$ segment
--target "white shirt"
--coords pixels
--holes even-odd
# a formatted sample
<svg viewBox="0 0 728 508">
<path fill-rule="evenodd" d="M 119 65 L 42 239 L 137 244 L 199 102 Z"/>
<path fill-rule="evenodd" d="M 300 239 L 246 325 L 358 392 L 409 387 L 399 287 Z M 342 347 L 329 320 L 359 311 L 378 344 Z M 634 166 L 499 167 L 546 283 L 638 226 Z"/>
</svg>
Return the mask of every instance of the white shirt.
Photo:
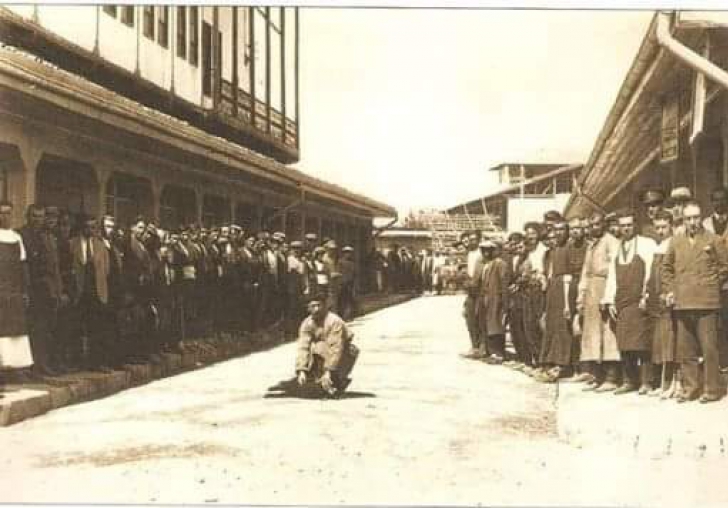
<svg viewBox="0 0 728 508">
<path fill-rule="evenodd" d="M 11 229 L 0 229 L 0 243 L 13 244 L 18 242 L 20 249 L 20 261 L 26 261 L 26 254 L 22 238 L 18 233 Z"/>
<path fill-rule="evenodd" d="M 624 265 L 629 263 L 633 260 L 635 255 L 639 255 L 645 264 L 645 269 L 644 280 L 642 281 L 643 293 L 646 291 L 646 287 L 652 267 L 653 258 L 658 246 L 656 242 L 651 238 L 638 235 L 629 241 L 621 240 L 616 255 L 616 262 L 610 263 L 605 290 L 604 296 L 601 303 L 606 304 L 614 304 L 615 300 L 617 287 L 616 278 L 616 264 Z"/>
<path fill-rule="evenodd" d="M 476 274 L 475 273 L 475 269 L 478 262 L 482 259 L 482 255 L 478 249 L 474 249 L 476 250 L 469 251 L 467 257 L 467 273 L 470 278 L 474 278 Z"/>
</svg>

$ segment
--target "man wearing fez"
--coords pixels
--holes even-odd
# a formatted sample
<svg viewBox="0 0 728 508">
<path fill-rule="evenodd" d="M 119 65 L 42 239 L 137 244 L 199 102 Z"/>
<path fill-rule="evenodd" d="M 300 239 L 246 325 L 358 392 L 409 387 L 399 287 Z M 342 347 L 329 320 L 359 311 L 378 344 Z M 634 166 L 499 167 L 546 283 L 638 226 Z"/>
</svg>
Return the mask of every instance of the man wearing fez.
<svg viewBox="0 0 728 508">
<path fill-rule="evenodd" d="M 701 210 L 698 202 L 688 201 L 683 207 L 685 234 L 674 236 L 666 252 L 663 267 L 663 288 L 666 304 L 673 307 L 678 325 L 677 335 L 678 341 L 677 349 L 683 380 L 683 390 L 677 401 L 683 402 L 696 399 L 702 390 L 700 402 L 718 401 L 724 392 L 720 378 L 717 337 L 721 287 L 728 277 L 728 255 L 725 244 L 717 235 L 704 230 L 701 221 Z M 703 358 L 702 387 L 700 381 L 699 357 Z"/>
<path fill-rule="evenodd" d="M 589 374 L 585 391 L 596 390 L 605 392 L 616 390 L 619 379 L 619 367 L 620 355 L 614 330 L 607 311 L 602 305 L 602 300 L 610 267 L 614 262 L 619 246 L 619 240 L 605 231 L 606 227 L 603 214 L 595 213 L 589 218 L 589 229 L 590 241 L 587 245 L 584 262 L 578 288 L 576 308 L 583 321 L 581 343 L 580 360 L 586 367 L 585 371 Z"/>
<path fill-rule="evenodd" d="M 607 305 L 610 316 L 616 323 L 616 336 L 623 367 L 623 382 L 613 393 L 622 394 L 639 390 L 642 395 L 651 391 L 652 375 L 651 353 L 652 335 L 652 324 L 647 309 L 647 285 L 657 245 L 653 239 L 638 234 L 635 213 L 631 210 L 625 210 L 620 213 L 618 221 L 621 229 L 621 239 L 615 261 L 610 265 L 604 297 L 602 303 Z"/>
<path fill-rule="evenodd" d="M 641 201 L 646 210 L 647 222 L 641 229 L 642 235 L 657 240 L 657 235 L 653 225 L 657 212 L 663 209 L 665 198 L 664 193 L 658 189 L 648 189 L 643 193 Z"/>
</svg>

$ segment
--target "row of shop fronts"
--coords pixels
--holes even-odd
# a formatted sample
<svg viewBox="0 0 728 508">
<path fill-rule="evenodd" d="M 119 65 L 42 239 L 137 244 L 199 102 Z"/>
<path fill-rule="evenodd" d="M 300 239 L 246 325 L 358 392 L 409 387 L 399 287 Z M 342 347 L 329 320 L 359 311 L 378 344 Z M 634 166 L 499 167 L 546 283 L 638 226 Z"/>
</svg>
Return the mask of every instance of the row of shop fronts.
<svg viewBox="0 0 728 508">
<path fill-rule="evenodd" d="M 566 207 L 566 216 L 571 217 L 588 214 L 596 210 L 613 211 L 627 206 L 639 210 L 641 197 L 647 189 L 661 189 L 667 194 L 676 187 L 688 187 L 697 201 L 710 213 L 709 194 L 717 188 L 728 186 L 728 76 L 728 67 L 728 16 L 724 13 L 674 12 L 655 15 L 634 61 L 620 89 L 616 100 Z"/>
</svg>

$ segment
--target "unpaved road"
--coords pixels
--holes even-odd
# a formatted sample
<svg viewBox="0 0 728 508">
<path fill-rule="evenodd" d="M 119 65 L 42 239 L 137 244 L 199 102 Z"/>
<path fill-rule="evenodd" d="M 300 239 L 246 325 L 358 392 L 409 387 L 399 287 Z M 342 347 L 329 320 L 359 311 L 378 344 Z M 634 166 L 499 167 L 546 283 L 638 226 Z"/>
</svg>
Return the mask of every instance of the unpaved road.
<svg viewBox="0 0 728 508">
<path fill-rule="evenodd" d="M 267 387 L 292 374 L 293 344 L 156 382 L 97 401 L 70 407 L 0 430 L 0 502 L 84 502 L 158 503 L 437 504 L 633 506 L 727 506 L 726 459 L 642 458 L 610 447 L 609 438 L 578 448 L 558 439 L 556 387 L 537 384 L 519 373 L 459 358 L 468 343 L 460 312 L 462 296 L 425 297 L 358 319 L 353 325 L 362 352 L 348 398 L 333 402 L 264 397 Z M 603 413 L 592 414 L 593 419 L 610 418 L 607 401 Z"/>
</svg>

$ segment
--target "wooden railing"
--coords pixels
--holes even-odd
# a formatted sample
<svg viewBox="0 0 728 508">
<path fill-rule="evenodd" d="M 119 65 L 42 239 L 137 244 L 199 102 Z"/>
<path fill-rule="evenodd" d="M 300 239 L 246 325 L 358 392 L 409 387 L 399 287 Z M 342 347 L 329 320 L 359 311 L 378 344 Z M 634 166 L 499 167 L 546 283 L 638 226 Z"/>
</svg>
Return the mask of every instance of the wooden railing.
<svg viewBox="0 0 728 508">
<path fill-rule="evenodd" d="M 265 103 L 259 100 L 255 100 L 255 115 L 252 109 L 252 99 L 249 93 L 238 88 L 237 99 L 237 117 L 235 116 L 233 86 L 228 80 L 222 80 L 220 110 L 229 117 L 240 120 L 255 127 L 262 132 L 268 133 L 267 109 Z M 270 133 L 272 137 L 288 146 L 297 147 L 298 129 L 297 123 L 289 118 L 283 118 L 282 113 L 271 107 L 270 114 Z M 285 137 L 284 134 L 284 121 L 285 119 Z"/>
</svg>

